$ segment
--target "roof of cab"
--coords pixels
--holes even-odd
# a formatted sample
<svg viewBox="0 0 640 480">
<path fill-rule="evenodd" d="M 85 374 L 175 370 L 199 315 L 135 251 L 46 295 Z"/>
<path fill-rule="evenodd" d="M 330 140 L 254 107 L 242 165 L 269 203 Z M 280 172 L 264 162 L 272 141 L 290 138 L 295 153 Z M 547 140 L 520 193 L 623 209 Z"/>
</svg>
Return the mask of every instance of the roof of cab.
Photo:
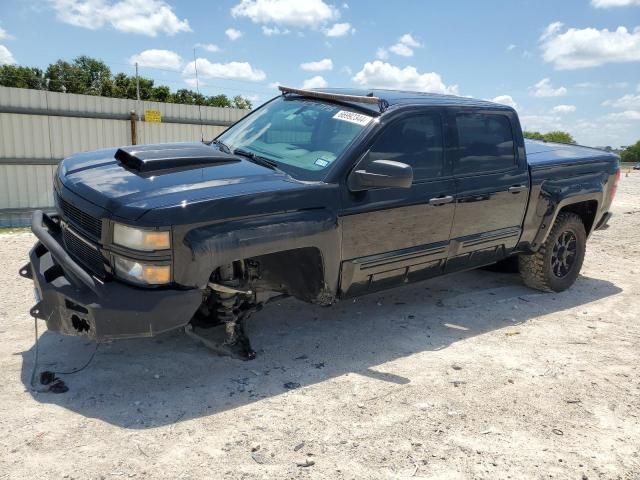
<svg viewBox="0 0 640 480">
<path fill-rule="evenodd" d="M 489 108 L 496 110 L 506 110 L 513 111 L 511 107 L 493 102 L 464 97 L 431 93 L 393 90 L 379 89 L 337 88 L 323 88 L 319 89 L 313 89 L 313 91 L 336 94 L 360 96 L 375 96 L 387 102 L 390 108 L 395 105 L 409 106 L 412 105 L 445 106 L 476 107 Z M 375 111 L 379 111 L 379 107 L 374 104 L 353 104 L 361 108 L 366 108 Z"/>
</svg>

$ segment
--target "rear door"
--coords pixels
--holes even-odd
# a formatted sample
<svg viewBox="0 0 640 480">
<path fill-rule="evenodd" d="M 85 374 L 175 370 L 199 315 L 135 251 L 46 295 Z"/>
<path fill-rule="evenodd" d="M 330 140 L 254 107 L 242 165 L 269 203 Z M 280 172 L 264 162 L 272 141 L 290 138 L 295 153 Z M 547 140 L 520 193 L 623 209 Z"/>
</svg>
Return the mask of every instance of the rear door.
<svg viewBox="0 0 640 480">
<path fill-rule="evenodd" d="M 342 213 L 340 218 L 343 234 L 343 260 L 341 274 L 341 292 L 343 296 L 361 294 L 402 283 L 426 278 L 442 273 L 447 255 L 449 236 L 453 220 L 455 183 L 451 175 L 450 164 L 445 159 L 445 144 L 444 110 L 424 110 L 392 120 L 374 137 L 366 161 L 383 159 L 398 161 L 412 165 L 415 180 L 409 189 L 387 188 L 352 193 L 345 188 L 342 198 Z"/>
<path fill-rule="evenodd" d="M 456 200 L 455 215 L 451 233 L 451 250 L 446 271 L 453 271 L 490 263 L 505 257 L 516 245 L 519 239 L 529 192 L 529 175 L 523 149 L 518 148 L 516 131 L 520 128 L 508 111 L 462 110 L 452 110 L 449 117 L 452 125 L 452 133 L 457 139 L 454 158 L 453 171 L 456 189 Z"/>
</svg>

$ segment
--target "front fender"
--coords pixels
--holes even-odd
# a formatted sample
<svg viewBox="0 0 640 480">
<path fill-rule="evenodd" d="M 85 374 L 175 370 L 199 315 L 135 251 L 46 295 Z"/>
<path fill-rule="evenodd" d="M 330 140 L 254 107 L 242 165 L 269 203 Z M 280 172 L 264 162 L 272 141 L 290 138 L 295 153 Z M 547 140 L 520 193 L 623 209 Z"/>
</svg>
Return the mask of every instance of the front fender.
<svg viewBox="0 0 640 480">
<path fill-rule="evenodd" d="M 339 263 L 341 249 L 337 218 L 335 214 L 326 209 L 310 209 L 234 220 L 226 222 L 199 226 L 185 231 L 182 244 L 176 247 L 174 262 L 174 277 L 177 283 L 187 286 L 205 287 L 212 272 L 220 266 L 240 260 L 281 252 L 305 248 L 316 248 L 321 253 L 325 288 L 334 295 L 337 290 Z M 300 266 L 294 265 L 282 265 L 288 268 L 295 268 Z"/>
</svg>

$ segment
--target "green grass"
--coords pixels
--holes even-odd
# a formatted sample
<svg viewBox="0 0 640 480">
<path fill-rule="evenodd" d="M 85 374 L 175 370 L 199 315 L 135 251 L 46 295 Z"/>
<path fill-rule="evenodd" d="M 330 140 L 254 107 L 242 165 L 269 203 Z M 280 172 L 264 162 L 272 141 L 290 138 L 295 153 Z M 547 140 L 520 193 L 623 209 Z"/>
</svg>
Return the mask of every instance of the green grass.
<svg viewBox="0 0 640 480">
<path fill-rule="evenodd" d="M 8 227 L 9 228 L 0 227 L 0 235 L 6 234 L 23 233 L 30 232 L 30 228 L 26 227 L 18 227 L 20 228 Z"/>
</svg>

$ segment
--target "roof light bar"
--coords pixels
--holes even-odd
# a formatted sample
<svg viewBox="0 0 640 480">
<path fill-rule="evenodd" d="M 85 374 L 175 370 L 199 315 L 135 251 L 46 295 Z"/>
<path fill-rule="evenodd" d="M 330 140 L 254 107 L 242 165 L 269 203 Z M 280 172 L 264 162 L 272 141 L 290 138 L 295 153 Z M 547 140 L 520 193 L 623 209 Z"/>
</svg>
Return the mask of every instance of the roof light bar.
<svg viewBox="0 0 640 480">
<path fill-rule="evenodd" d="M 379 97 L 371 96 L 361 96 L 337 94 L 321 92 L 310 90 L 299 89 L 283 86 L 278 86 L 279 90 L 284 94 L 290 93 L 308 97 L 316 98 L 320 99 L 340 101 L 357 103 L 374 104 L 380 105 L 383 101 Z"/>
</svg>

